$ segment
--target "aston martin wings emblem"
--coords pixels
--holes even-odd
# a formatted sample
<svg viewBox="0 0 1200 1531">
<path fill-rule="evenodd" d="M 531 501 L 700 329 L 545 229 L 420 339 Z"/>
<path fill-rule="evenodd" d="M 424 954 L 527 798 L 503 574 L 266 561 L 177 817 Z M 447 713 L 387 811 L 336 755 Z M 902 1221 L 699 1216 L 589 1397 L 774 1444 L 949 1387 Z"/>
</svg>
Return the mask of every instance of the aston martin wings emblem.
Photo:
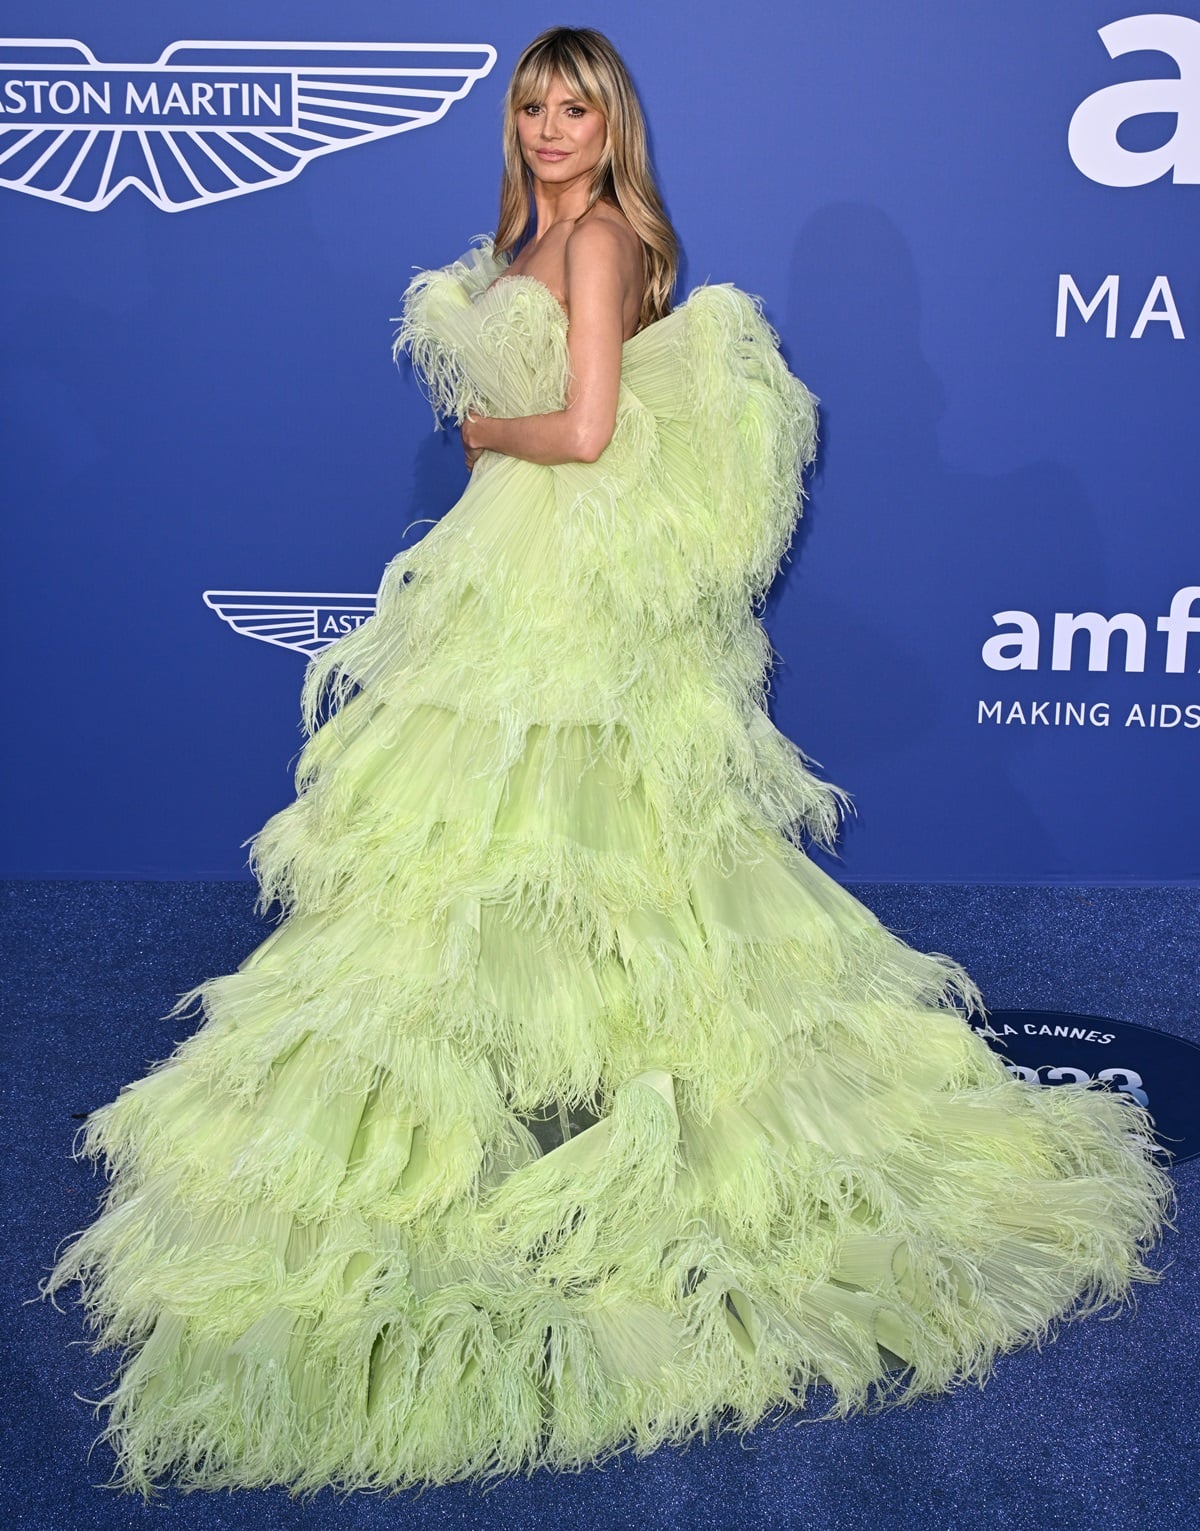
<svg viewBox="0 0 1200 1531">
<path fill-rule="evenodd" d="M 373 615 L 376 604 L 375 594 L 348 594 L 253 591 L 204 591 L 203 601 L 237 633 L 277 646 L 291 649 L 311 657 L 361 625 Z"/>
<path fill-rule="evenodd" d="M 76 40 L 0 39 L 0 185 L 88 211 L 101 211 L 127 188 L 138 190 L 160 209 L 175 212 L 289 182 L 315 157 L 435 123 L 492 68 L 497 52 L 488 44 L 177 41 L 151 64 L 104 64 Z"/>
</svg>

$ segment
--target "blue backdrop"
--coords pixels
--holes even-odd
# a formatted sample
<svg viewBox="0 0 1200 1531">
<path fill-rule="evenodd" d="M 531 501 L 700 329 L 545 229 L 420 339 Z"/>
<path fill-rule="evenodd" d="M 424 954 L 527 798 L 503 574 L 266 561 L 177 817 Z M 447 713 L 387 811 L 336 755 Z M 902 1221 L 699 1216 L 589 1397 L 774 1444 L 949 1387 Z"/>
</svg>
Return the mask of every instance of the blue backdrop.
<svg viewBox="0 0 1200 1531">
<path fill-rule="evenodd" d="M 805 523 L 769 605 L 776 722 L 857 799 L 835 875 L 865 879 L 1176 880 L 1195 876 L 1200 725 L 1200 523 L 1197 512 L 1200 327 L 1200 9 L 1142 16 L 1134 4 L 853 0 L 672 6 L 597 0 L 580 16 L 546 4 L 401 7 L 370 0 L 207 0 L 201 3 L 14 1 L 0 63 L 9 721 L 4 759 L 12 824 L 3 871 L 14 876 L 226 876 L 244 866 L 243 841 L 290 796 L 304 650 L 353 620 L 393 552 L 449 507 L 466 481 L 457 437 L 434 433 L 428 405 L 390 359 L 391 320 L 412 269 L 446 262 L 495 224 L 501 92 L 521 45 L 563 19 L 602 27 L 628 58 L 646 106 L 661 185 L 687 254 L 681 287 L 726 279 L 762 296 L 793 367 L 823 400 L 823 444 Z"/>
</svg>

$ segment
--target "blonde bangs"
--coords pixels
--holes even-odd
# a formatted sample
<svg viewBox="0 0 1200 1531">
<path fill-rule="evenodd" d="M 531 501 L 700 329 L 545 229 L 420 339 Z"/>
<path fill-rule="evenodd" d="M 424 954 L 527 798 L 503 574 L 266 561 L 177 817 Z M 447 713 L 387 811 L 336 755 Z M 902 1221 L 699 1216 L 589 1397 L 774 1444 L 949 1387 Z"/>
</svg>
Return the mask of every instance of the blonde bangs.
<svg viewBox="0 0 1200 1531">
<path fill-rule="evenodd" d="M 514 114 L 529 104 L 543 100 L 554 78 L 558 77 L 572 96 L 608 116 L 611 103 L 606 99 L 599 75 L 575 49 L 545 50 L 538 55 L 518 63 L 508 89 L 508 104 Z"/>
</svg>

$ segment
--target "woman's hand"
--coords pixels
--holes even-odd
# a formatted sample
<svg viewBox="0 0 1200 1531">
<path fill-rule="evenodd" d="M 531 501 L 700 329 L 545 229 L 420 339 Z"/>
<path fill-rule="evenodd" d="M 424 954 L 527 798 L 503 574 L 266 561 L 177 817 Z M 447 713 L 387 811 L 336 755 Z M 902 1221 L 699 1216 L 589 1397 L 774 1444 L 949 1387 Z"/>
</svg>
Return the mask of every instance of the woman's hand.
<svg viewBox="0 0 1200 1531">
<path fill-rule="evenodd" d="M 476 462 L 482 451 L 486 450 L 481 430 L 485 417 L 469 412 L 461 424 L 461 432 L 467 471 L 473 471 Z"/>
</svg>

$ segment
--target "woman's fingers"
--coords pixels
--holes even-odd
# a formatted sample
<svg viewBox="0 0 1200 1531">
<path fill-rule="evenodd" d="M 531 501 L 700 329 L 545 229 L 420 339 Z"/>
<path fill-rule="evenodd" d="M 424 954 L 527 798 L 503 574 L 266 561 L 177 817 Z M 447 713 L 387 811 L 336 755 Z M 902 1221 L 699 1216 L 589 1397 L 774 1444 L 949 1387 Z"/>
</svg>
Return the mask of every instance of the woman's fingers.
<svg viewBox="0 0 1200 1531">
<path fill-rule="evenodd" d="M 473 440 L 473 428 L 477 417 L 472 412 L 468 412 L 462 424 L 461 429 L 466 465 L 469 471 L 473 470 L 481 449 Z"/>
</svg>

